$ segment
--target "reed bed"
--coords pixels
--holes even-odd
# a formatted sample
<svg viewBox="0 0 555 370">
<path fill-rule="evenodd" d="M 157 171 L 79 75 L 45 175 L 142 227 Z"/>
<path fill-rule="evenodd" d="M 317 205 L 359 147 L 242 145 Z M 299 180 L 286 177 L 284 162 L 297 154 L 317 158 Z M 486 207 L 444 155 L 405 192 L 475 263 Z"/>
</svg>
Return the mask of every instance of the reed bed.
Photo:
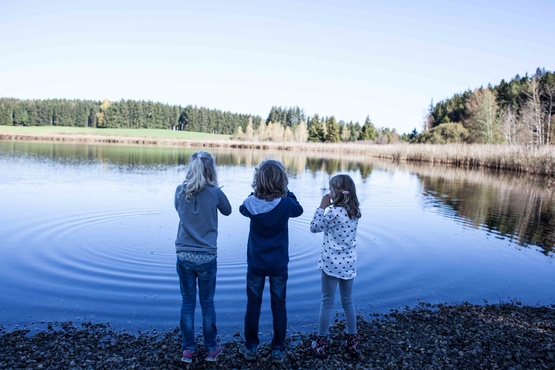
<svg viewBox="0 0 555 370">
<path fill-rule="evenodd" d="M 373 147 L 371 156 L 390 159 L 397 161 L 409 161 L 448 165 L 465 168 L 484 168 L 542 175 L 555 177 L 555 148 L 548 146 L 515 146 L 511 145 L 459 144 L 436 145 L 428 144 L 399 144 L 380 147 Z"/>
<path fill-rule="evenodd" d="M 236 143 L 230 142 L 230 147 L 242 148 L 304 150 L 320 152 L 329 152 L 346 153 L 390 160 L 398 162 L 419 162 L 454 166 L 464 168 L 487 168 L 491 169 L 543 175 L 555 178 L 555 148 L 551 146 L 527 146 L 505 145 L 471 144 L 412 144 L 404 143 L 381 145 L 366 143 L 249 143 L 242 142 Z"/>
<path fill-rule="evenodd" d="M 141 132 L 141 136 L 131 136 L 131 130 L 125 130 L 120 136 L 117 129 L 112 130 L 108 136 L 104 130 L 81 132 L 77 130 L 60 132 L 46 132 L 30 128 L 25 132 L 19 128 L 0 127 L 0 140 L 29 140 L 116 144 L 160 145 L 171 146 L 268 150 L 303 151 L 333 154 L 364 156 L 391 160 L 397 162 L 419 162 L 454 166 L 464 168 L 487 168 L 555 177 L 555 147 L 551 146 L 474 144 L 414 144 L 402 143 L 382 145 L 365 142 L 331 143 L 256 141 L 244 141 L 229 139 L 223 135 L 197 136 L 181 133 L 182 136 L 151 136 L 146 132 Z"/>
</svg>

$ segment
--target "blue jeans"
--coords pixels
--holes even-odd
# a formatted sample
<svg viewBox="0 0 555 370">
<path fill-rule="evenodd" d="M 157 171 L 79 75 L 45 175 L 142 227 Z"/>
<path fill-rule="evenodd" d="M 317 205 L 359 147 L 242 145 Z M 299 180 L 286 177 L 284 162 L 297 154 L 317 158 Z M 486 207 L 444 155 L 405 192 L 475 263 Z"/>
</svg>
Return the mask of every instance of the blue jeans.
<svg viewBox="0 0 555 370">
<path fill-rule="evenodd" d="M 198 265 L 188 262 L 179 260 L 177 259 L 176 267 L 179 277 L 182 300 L 180 322 L 180 327 L 182 334 L 182 349 L 187 350 L 194 351 L 197 346 L 194 333 L 194 316 L 196 304 L 196 289 L 198 280 L 199 299 L 202 311 L 204 344 L 207 351 L 214 351 L 217 345 L 216 340 L 217 333 L 216 322 L 216 316 L 213 298 L 215 294 L 217 266 L 217 260 L 211 262 Z"/>
<path fill-rule="evenodd" d="M 248 299 L 245 320 L 245 346 L 250 350 L 255 350 L 260 343 L 258 335 L 259 329 L 259 321 L 261 309 L 262 297 L 264 289 L 266 277 L 247 273 L 247 286 L 246 290 Z M 287 321 L 286 304 L 286 289 L 288 274 L 283 275 L 269 276 L 272 315 L 273 319 L 273 338 L 271 344 L 272 350 L 286 350 L 285 342 Z"/>
<path fill-rule="evenodd" d="M 321 296 L 322 296 L 319 319 L 318 336 L 324 336 L 328 335 L 337 286 L 339 286 L 341 304 L 345 314 L 346 320 L 347 334 L 357 334 L 356 318 L 356 314 L 352 296 L 352 292 L 354 279 L 347 280 L 334 277 L 328 275 L 322 271 L 321 286 L 322 291 Z"/>
</svg>

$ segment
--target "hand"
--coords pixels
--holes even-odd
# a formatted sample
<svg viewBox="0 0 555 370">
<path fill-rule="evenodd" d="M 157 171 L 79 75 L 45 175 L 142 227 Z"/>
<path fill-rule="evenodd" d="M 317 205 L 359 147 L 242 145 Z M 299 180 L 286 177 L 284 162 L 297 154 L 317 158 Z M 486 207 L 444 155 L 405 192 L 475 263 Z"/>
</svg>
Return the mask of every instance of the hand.
<svg viewBox="0 0 555 370">
<path fill-rule="evenodd" d="M 325 194 L 322 198 L 319 208 L 325 209 L 331 205 L 331 198 L 329 194 Z"/>
</svg>

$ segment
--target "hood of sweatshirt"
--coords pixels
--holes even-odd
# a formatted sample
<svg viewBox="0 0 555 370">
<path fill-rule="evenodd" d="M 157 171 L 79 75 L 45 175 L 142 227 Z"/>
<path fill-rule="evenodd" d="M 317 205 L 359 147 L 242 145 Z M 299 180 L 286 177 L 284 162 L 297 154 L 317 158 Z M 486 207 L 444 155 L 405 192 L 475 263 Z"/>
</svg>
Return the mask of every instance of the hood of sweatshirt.
<svg viewBox="0 0 555 370">
<path fill-rule="evenodd" d="M 267 201 L 256 197 L 254 195 L 250 195 L 244 202 L 243 204 L 249 212 L 250 214 L 254 216 L 270 212 L 272 210 L 279 204 L 282 199 L 281 197 L 276 198 L 271 201 Z"/>
</svg>

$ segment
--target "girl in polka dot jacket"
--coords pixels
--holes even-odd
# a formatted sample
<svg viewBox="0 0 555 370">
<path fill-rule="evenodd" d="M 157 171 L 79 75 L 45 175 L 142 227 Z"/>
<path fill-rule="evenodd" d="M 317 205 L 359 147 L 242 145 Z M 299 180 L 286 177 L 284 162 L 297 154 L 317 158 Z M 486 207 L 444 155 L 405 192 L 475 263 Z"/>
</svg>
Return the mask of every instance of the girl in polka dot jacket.
<svg viewBox="0 0 555 370">
<path fill-rule="evenodd" d="M 356 269 L 357 256 L 356 247 L 356 236 L 358 221 L 361 216 L 354 183 L 349 175 L 336 175 L 329 180 L 330 193 L 323 196 L 320 206 L 316 211 L 310 226 L 310 231 L 314 233 L 324 232 L 323 243 L 318 268 L 322 270 L 321 278 L 322 296 L 319 319 L 318 339 L 312 342 L 312 347 L 316 356 L 323 357 L 327 355 L 327 338 L 337 286 L 339 285 L 341 302 L 346 318 L 347 335 L 346 348 L 348 353 L 353 357 L 359 356 L 356 322 L 356 315 L 352 297 L 352 290 Z"/>
</svg>

